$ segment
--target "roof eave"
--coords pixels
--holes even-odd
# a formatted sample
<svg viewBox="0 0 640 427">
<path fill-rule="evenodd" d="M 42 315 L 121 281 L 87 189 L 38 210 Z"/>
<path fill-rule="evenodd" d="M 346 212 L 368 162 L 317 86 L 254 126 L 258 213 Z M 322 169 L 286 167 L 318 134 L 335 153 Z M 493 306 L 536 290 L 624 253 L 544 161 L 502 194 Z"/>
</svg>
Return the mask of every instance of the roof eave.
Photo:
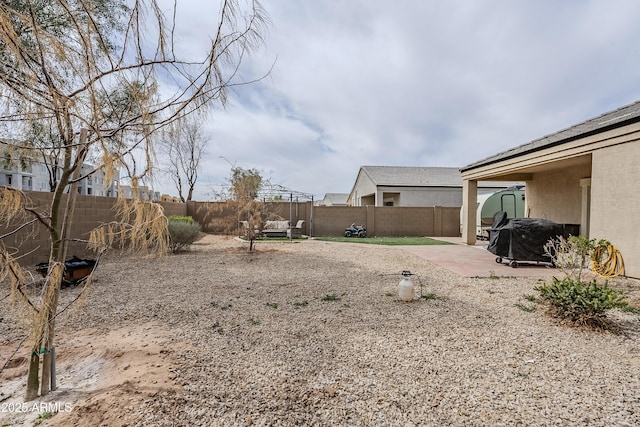
<svg viewBox="0 0 640 427">
<path fill-rule="evenodd" d="M 631 124 L 640 122 L 640 115 L 639 117 L 635 117 L 575 135 L 570 136 L 566 138 L 526 149 L 508 154 L 511 150 L 496 154 L 496 155 L 463 167 L 459 170 L 463 173 L 477 168 L 492 165 L 507 160 L 513 159 L 524 155 L 534 153 L 549 148 L 555 147 L 567 143 L 608 131 L 626 126 Z M 539 139 L 549 138 L 554 135 L 550 135 Z M 526 143 L 523 147 L 527 145 Z"/>
</svg>

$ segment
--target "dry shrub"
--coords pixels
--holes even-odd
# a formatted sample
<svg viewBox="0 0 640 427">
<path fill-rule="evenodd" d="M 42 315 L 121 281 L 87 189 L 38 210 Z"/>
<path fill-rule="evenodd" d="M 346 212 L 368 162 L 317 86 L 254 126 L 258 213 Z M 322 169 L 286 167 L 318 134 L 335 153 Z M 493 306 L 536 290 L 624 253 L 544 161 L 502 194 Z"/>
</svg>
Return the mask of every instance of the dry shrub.
<svg viewBox="0 0 640 427">
<path fill-rule="evenodd" d="M 189 246 L 196 241 L 201 230 L 200 225 L 196 222 L 190 222 L 182 220 L 173 220 L 169 218 L 168 226 L 169 238 L 169 248 L 173 254 L 188 249 Z"/>
</svg>

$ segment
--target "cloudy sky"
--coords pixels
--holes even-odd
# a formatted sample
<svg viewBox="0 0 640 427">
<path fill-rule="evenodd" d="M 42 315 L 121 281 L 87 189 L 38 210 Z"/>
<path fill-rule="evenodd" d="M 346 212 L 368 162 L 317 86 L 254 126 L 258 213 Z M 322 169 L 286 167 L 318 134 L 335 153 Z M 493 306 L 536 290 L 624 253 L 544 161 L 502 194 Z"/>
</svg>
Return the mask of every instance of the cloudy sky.
<svg viewBox="0 0 640 427">
<path fill-rule="evenodd" d="M 275 184 L 322 198 L 325 193 L 349 193 L 362 165 L 460 167 L 640 99 L 640 3 L 636 0 L 438 0 L 262 0 L 271 21 L 263 48 L 245 61 L 242 70 L 246 78 L 253 78 L 274 67 L 267 79 L 235 91 L 229 109 L 213 114 L 206 127 L 210 139 L 196 193 L 197 200 L 210 200 L 211 187 L 227 181 L 231 165 L 259 170 Z M 206 40 L 219 9 L 216 0 L 179 0 L 178 7 L 180 43 L 191 48 Z M 161 191 L 177 194 L 168 184 Z"/>
</svg>

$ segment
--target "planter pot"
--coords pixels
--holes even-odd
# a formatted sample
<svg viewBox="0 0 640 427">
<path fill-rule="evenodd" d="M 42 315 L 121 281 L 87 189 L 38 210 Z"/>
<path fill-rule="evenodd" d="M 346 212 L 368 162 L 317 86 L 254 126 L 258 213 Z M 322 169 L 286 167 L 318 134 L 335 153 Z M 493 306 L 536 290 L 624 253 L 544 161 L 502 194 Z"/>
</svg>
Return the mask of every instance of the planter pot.
<svg viewBox="0 0 640 427">
<path fill-rule="evenodd" d="M 65 261 L 64 268 L 63 283 L 70 284 L 76 284 L 83 281 L 91 273 L 95 266 L 97 260 L 91 259 L 81 259 L 75 256 Z M 44 277 L 47 275 L 49 266 L 48 262 L 36 264 L 36 271 Z"/>
</svg>

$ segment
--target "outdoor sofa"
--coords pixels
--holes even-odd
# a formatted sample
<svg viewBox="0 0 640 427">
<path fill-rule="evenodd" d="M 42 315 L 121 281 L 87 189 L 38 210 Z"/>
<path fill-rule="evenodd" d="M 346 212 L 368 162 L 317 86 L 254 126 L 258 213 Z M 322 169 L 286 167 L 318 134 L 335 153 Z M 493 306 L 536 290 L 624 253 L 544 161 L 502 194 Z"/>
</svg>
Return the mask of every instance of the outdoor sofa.
<svg viewBox="0 0 640 427">
<path fill-rule="evenodd" d="M 298 220 L 295 226 L 290 228 L 290 222 L 287 220 L 282 220 L 278 221 L 266 221 L 262 230 L 255 230 L 255 235 L 262 234 L 264 238 L 285 237 L 299 238 L 302 234 L 302 228 L 304 224 L 305 220 Z M 249 226 L 247 221 L 241 221 L 242 226 L 246 228 Z"/>
</svg>

